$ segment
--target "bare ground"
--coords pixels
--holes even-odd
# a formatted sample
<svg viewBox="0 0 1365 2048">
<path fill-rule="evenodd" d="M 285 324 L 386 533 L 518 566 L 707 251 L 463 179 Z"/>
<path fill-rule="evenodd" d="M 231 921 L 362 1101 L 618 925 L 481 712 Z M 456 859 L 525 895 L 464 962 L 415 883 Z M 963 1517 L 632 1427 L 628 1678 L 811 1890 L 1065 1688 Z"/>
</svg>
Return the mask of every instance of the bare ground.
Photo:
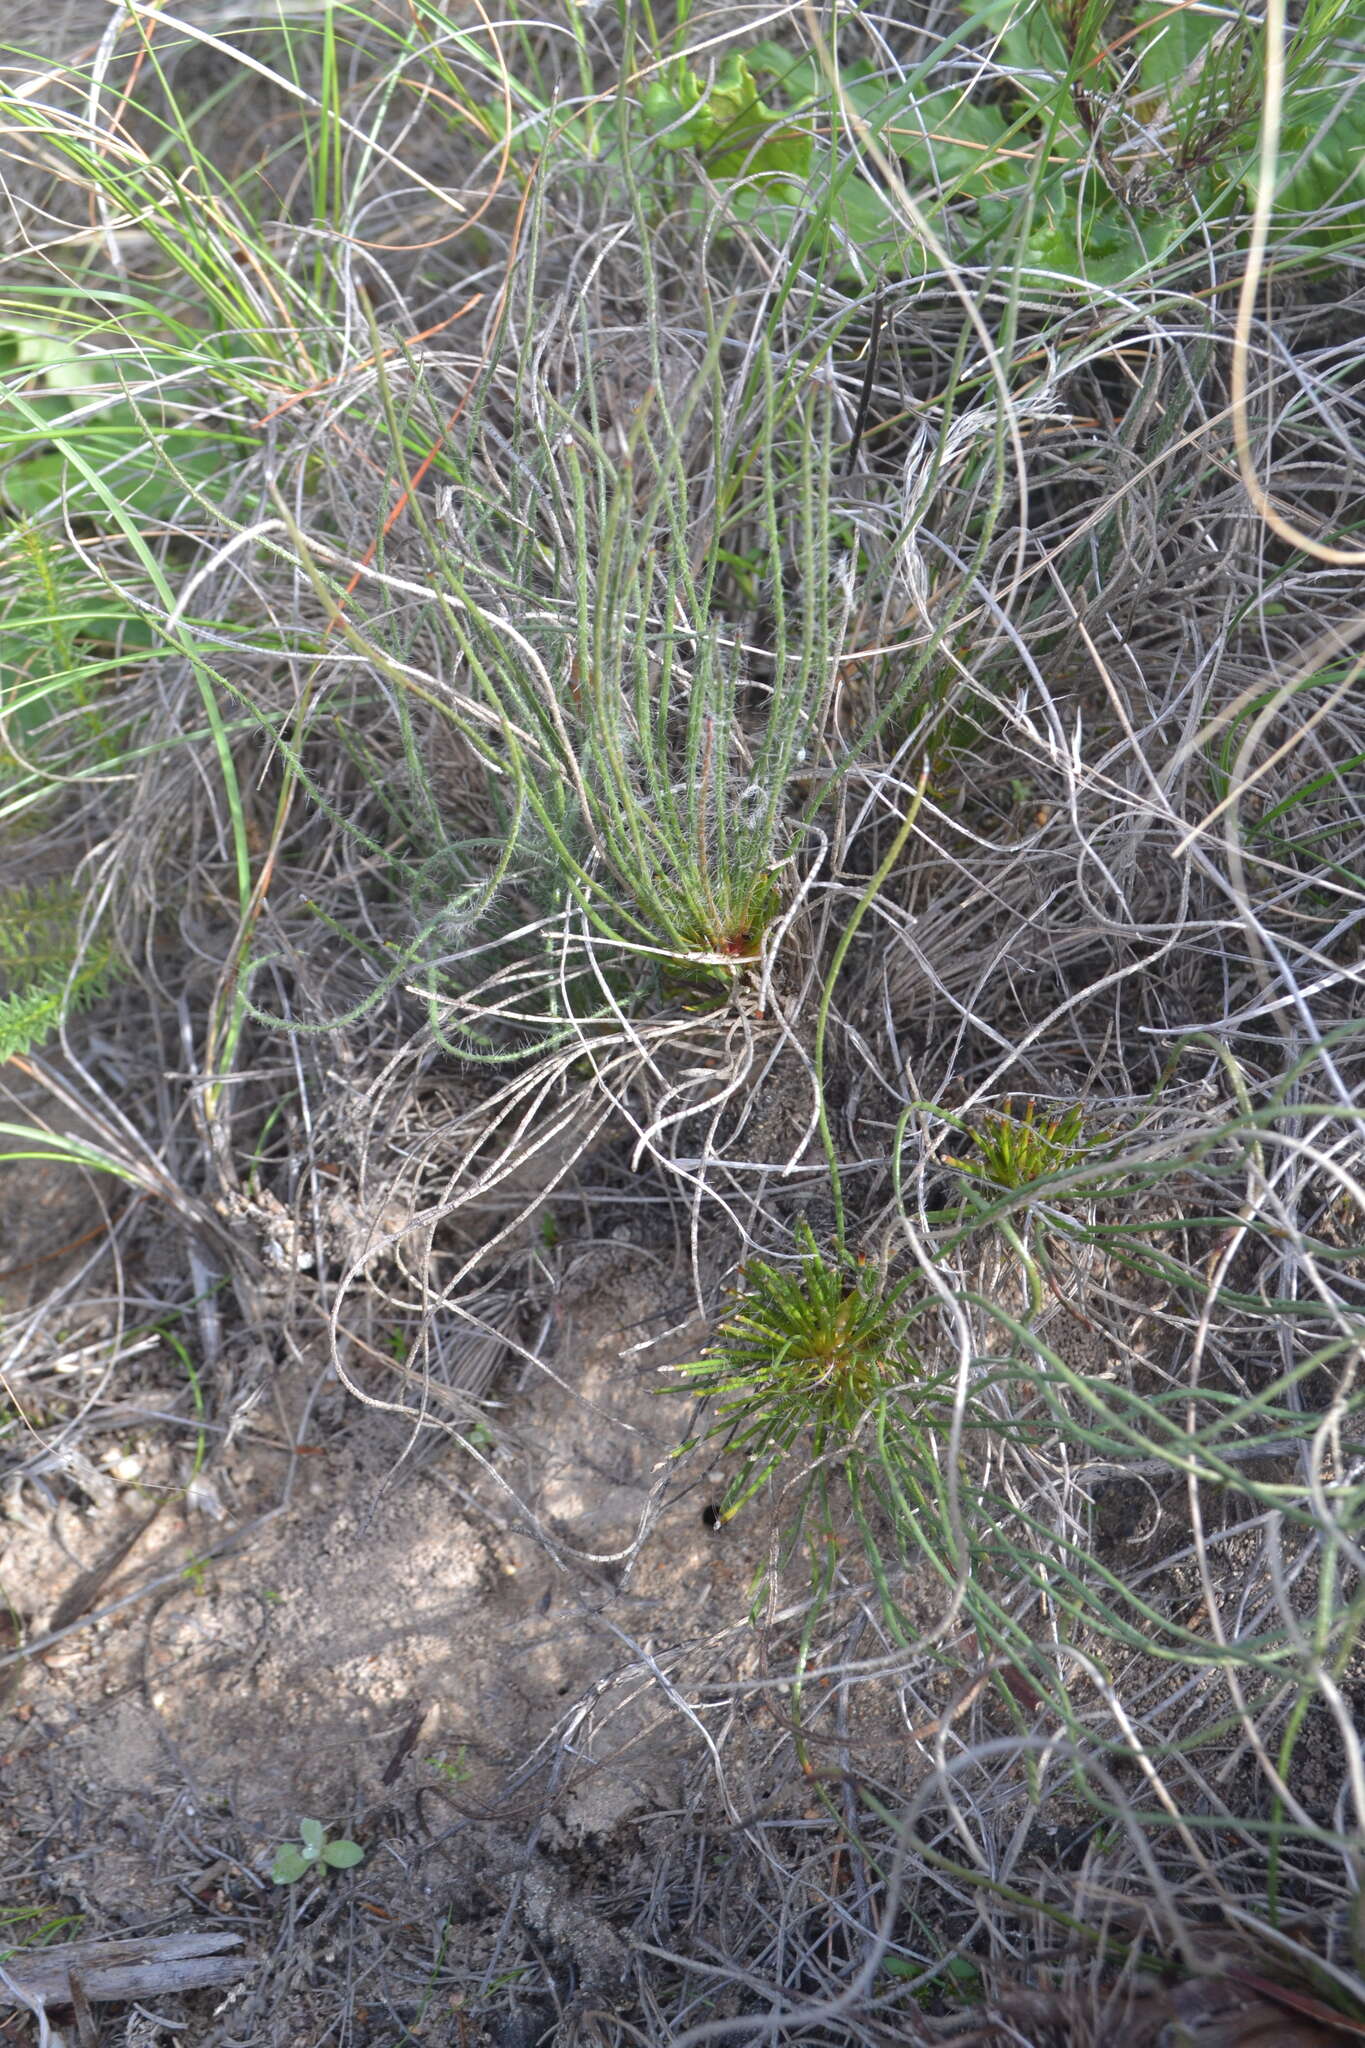
<svg viewBox="0 0 1365 2048">
<path fill-rule="evenodd" d="M 585 1901 L 616 1886 L 621 1858 L 642 1855 L 641 1832 L 678 1808 L 686 1730 L 641 1666 L 641 1653 L 743 1634 L 753 1557 L 741 1532 L 710 1533 L 696 1485 L 661 1507 L 676 1395 L 661 1403 L 657 1367 L 628 1354 L 658 1305 L 655 1267 L 626 1249 L 560 1319 L 550 1364 L 518 1397 L 514 1436 L 481 1471 L 464 1448 L 356 1404 L 318 1359 L 246 1361 L 257 1391 L 230 1445 L 215 1445 L 187 1495 L 183 1476 L 195 1438 L 147 1419 L 177 1403 L 174 1358 L 158 1344 L 144 1348 L 106 1426 L 88 1440 L 48 1514 L 15 1511 L 0 1522 L 0 1585 L 29 1638 L 58 1637 L 24 1664 L 9 1704 L 0 1800 L 13 1900 L 43 1920 L 79 1914 L 84 1937 L 136 1927 L 213 1923 L 250 1932 L 249 1987 L 215 2019 L 205 1995 L 180 2001 L 189 2039 L 322 2040 L 309 1990 L 310 1927 L 331 1928 L 344 1889 L 351 1977 L 384 1967 L 372 2035 L 357 1991 L 345 2039 L 387 2041 L 423 2000 L 393 1984 L 392 1929 L 410 1920 L 417 1952 L 446 1930 L 459 1979 L 505 1978 L 503 2031 L 451 2033 L 451 1992 L 443 1988 L 412 2039 L 519 2040 L 515 1984 L 526 1976 L 540 2023 L 546 1983 L 597 1996 L 619 1988 L 626 1970 L 619 1937 Z M 357 1875 L 293 1894 L 270 1884 L 270 1862 L 305 1814 L 366 1849 Z M 11 1167 L 5 1181 L 11 1248 L 46 1241 L 73 1176 Z M 541 1522 L 532 1536 L 503 1481 Z M 634 1548 L 653 1497 L 649 1541 Z"/>
</svg>

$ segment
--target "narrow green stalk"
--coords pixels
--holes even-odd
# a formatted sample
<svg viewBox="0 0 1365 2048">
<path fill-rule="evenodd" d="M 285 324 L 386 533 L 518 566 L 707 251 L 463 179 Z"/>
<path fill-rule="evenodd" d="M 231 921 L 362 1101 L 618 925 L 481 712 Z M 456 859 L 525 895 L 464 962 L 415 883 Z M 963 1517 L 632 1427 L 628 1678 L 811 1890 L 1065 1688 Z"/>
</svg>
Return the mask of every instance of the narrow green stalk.
<svg viewBox="0 0 1365 2048">
<path fill-rule="evenodd" d="M 914 796 L 884 858 L 859 899 L 841 933 L 822 987 L 814 1037 L 813 1058 L 818 1100 L 818 1127 L 829 1170 L 835 1214 L 835 1243 L 841 1254 L 846 1246 L 845 1211 L 838 1155 L 829 1121 L 825 1084 L 825 1057 L 829 1018 L 835 986 L 862 919 L 893 871 L 915 827 L 928 782 L 929 766 L 926 760 L 921 769 Z"/>
</svg>

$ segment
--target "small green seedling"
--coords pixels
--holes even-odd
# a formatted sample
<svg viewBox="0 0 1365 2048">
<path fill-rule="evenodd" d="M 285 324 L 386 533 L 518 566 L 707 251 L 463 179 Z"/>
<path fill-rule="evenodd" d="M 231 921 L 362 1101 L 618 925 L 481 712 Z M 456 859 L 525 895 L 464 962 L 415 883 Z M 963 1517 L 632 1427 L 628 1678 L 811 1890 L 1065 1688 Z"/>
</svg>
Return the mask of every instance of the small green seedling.
<svg viewBox="0 0 1365 2048">
<path fill-rule="evenodd" d="M 467 1761 L 467 1744 L 462 1743 L 453 1759 L 444 1753 L 433 1754 L 426 1759 L 428 1765 L 449 1782 L 461 1783 L 472 1777 L 472 1768 Z"/>
<path fill-rule="evenodd" d="M 989 1113 L 971 1134 L 974 1151 L 968 1158 L 950 1157 L 947 1162 L 973 1177 L 1002 1190 L 1015 1191 L 1075 1165 L 1087 1148 L 1082 1136 L 1083 1110 L 1079 1103 L 1054 1116 L 1039 1118 L 1033 1098 L 1016 1114 L 1013 1098 L 1006 1098 L 1001 1111 Z"/>
<path fill-rule="evenodd" d="M 354 1867 L 363 1860 L 364 1851 L 358 1844 L 348 1839 L 328 1840 L 323 1825 L 315 1819 L 302 1818 L 299 1823 L 300 1843 L 283 1843 L 277 1848 L 271 1874 L 276 1885 L 292 1885 L 315 1869 L 346 1869 Z"/>
</svg>

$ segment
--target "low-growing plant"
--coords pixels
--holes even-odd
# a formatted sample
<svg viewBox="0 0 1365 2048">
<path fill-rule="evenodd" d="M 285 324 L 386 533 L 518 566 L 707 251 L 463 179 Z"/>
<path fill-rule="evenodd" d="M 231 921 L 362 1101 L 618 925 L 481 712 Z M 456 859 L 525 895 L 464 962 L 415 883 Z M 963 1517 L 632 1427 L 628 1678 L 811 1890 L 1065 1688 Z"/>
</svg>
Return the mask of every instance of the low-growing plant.
<svg viewBox="0 0 1365 2048">
<path fill-rule="evenodd" d="M 1086 1149 L 1082 1136 L 1084 1111 L 1079 1103 L 1050 1116 L 1040 1116 L 1033 1098 L 1017 1114 L 1013 1098 L 1008 1096 L 1000 1110 L 987 1112 L 971 1132 L 972 1151 L 966 1156 L 949 1156 L 947 1162 L 973 1179 L 1003 1190 L 1019 1191 L 1077 1163 Z"/>
<path fill-rule="evenodd" d="M 1086 0 L 991 0 L 962 10 L 956 33 L 911 68 L 864 56 L 851 32 L 826 53 L 766 38 L 726 52 L 711 69 L 693 62 L 683 14 L 671 57 L 657 49 L 642 87 L 593 92 L 585 59 L 583 100 L 569 107 L 523 78 L 511 93 L 493 92 L 493 58 L 470 37 L 445 38 L 431 54 L 464 121 L 508 148 L 523 177 L 545 157 L 582 165 L 635 160 L 654 214 L 680 208 L 699 230 L 725 235 L 742 226 L 782 243 L 801 220 L 808 247 L 837 278 L 864 282 L 932 272 L 940 259 L 911 228 L 874 155 L 895 166 L 940 242 L 957 261 L 993 264 L 1004 247 L 1029 270 L 1092 285 L 1118 286 L 1175 257 L 1211 226 L 1238 231 L 1255 192 L 1266 27 L 1254 18 L 1148 0 L 1118 10 Z M 1281 126 L 1275 214 L 1305 256 L 1351 243 L 1365 222 L 1362 117 L 1350 89 L 1355 0 L 1320 0 L 1304 9 L 1285 48 L 1288 117 Z"/>
<path fill-rule="evenodd" d="M 291 1885 L 314 1872 L 353 1868 L 363 1860 L 364 1851 L 358 1844 L 347 1838 L 330 1839 L 322 1823 L 314 1819 L 302 1818 L 299 1823 L 300 1842 L 284 1842 L 276 1850 L 271 1873 L 273 1882 L 278 1885 Z"/>
<path fill-rule="evenodd" d="M 499 823 L 477 873 L 431 795 L 401 665 L 363 614 L 368 595 L 344 602 L 301 529 L 292 536 L 337 631 L 387 679 L 415 790 L 407 832 L 394 831 L 422 925 L 404 968 L 432 1007 L 433 1019 L 469 1056 L 520 1057 L 530 1044 L 571 1040 L 586 1017 L 645 1011 L 656 1000 L 722 1003 L 762 961 L 766 936 L 785 905 L 781 875 L 802 835 L 790 786 L 802 751 L 820 743 L 840 619 L 829 602 L 828 494 L 835 423 L 827 394 L 813 378 L 787 376 L 760 335 L 749 346 L 739 395 L 721 374 L 728 338 L 720 329 L 680 391 L 642 407 L 623 457 L 591 389 L 529 394 L 511 430 L 511 457 L 489 464 L 497 384 L 478 390 L 441 456 L 451 480 L 440 530 L 413 501 L 432 586 L 424 628 L 457 651 L 468 681 L 449 722 L 466 752 L 468 779 Z M 756 657 L 719 598 L 725 559 L 740 528 L 767 584 Z M 394 446 L 404 438 L 397 391 L 379 368 L 380 397 Z M 378 750 L 391 740 L 381 727 L 363 771 L 380 792 L 391 775 Z M 565 337 L 591 366 L 592 342 L 570 331 Z M 558 585 L 546 588 L 545 562 L 557 561 Z"/>
<path fill-rule="evenodd" d="M 0 893 L 0 1062 L 41 1044 L 68 1016 L 96 1000 L 104 992 L 118 969 L 109 941 L 83 942 L 79 929 L 84 901 L 76 885 L 63 880 Z"/>
<path fill-rule="evenodd" d="M 56 327 L 29 326 L 0 331 L 0 375 L 11 395 L 24 398 L 24 414 L 5 428 L 0 498 L 13 512 L 35 514 L 61 501 L 69 518 L 104 520 L 107 502 L 71 460 L 70 447 L 77 447 L 89 467 L 109 477 L 125 512 L 147 520 L 165 518 L 195 492 L 213 494 L 227 472 L 222 436 L 192 422 L 194 358 L 190 352 L 147 349 L 114 351 Z"/>
<path fill-rule="evenodd" d="M 466 1781 L 473 1775 L 472 1767 L 467 1760 L 468 1745 L 462 1742 L 453 1756 L 445 1752 L 434 1753 L 426 1759 L 429 1766 L 448 1782 L 458 1784 Z"/>
<path fill-rule="evenodd" d="M 81 573 L 56 519 L 22 515 L 11 520 L 0 556 L 0 782 L 9 809 L 27 782 L 29 809 L 52 787 L 42 771 L 47 766 L 46 731 L 62 732 L 61 719 L 75 710 L 80 714 L 75 734 L 63 733 L 61 752 L 84 747 L 105 765 L 114 765 L 119 749 L 118 726 L 108 711 L 109 680 L 150 651 L 155 637 L 144 619 L 87 573 Z"/>
<path fill-rule="evenodd" d="M 720 1520 L 731 1519 L 800 1444 L 807 1443 L 813 1459 L 850 1444 L 876 1404 L 912 1385 L 921 1371 L 907 1341 L 917 1310 L 910 1302 L 911 1274 L 893 1282 L 873 1263 L 855 1255 L 823 1252 L 805 1222 L 798 1227 L 799 1264 L 785 1269 L 755 1258 L 744 1267 L 738 1292 L 705 1354 L 678 1367 L 692 1390 L 715 1403 L 706 1438 L 724 1436 L 726 1450 L 743 1460 L 720 1505 Z"/>
<path fill-rule="evenodd" d="M 835 263 L 842 275 L 886 277 L 930 269 L 934 261 L 917 237 L 907 235 L 887 185 L 835 153 L 846 110 L 866 138 L 895 161 L 946 245 L 962 262 L 990 261 L 1007 246 L 1032 270 L 1117 286 L 1177 253 L 1196 228 L 1239 221 L 1255 191 L 1265 29 L 1248 15 L 1236 21 L 1212 8 L 1143 4 L 1119 11 L 1077 0 L 1022 6 L 1015 0 L 990 0 L 963 14 L 989 32 L 989 58 L 972 85 L 938 53 L 907 73 L 892 73 L 859 57 L 835 61 L 765 40 L 728 55 L 709 82 L 678 57 L 645 90 L 641 109 L 658 151 L 690 154 L 696 166 L 698 219 L 707 212 L 704 182 L 722 190 L 733 217 L 780 238 L 814 185 L 843 250 Z M 1339 246 L 1358 236 L 1365 221 L 1365 120 L 1350 93 L 1349 48 L 1354 16 L 1348 0 L 1324 0 L 1305 9 L 1285 52 L 1293 113 L 1281 133 L 1276 215 L 1292 232 L 1296 216 L 1331 214 L 1308 229 L 1305 248 Z"/>
<path fill-rule="evenodd" d="M 693 149 L 710 175 L 720 181 L 745 176 L 775 183 L 779 190 L 809 175 L 813 143 L 812 132 L 762 103 L 752 70 L 742 54 L 732 53 L 724 59 L 711 86 L 682 59 L 676 59 L 661 77 L 645 88 L 641 105 L 646 119 L 661 144 L 673 150 Z"/>
</svg>

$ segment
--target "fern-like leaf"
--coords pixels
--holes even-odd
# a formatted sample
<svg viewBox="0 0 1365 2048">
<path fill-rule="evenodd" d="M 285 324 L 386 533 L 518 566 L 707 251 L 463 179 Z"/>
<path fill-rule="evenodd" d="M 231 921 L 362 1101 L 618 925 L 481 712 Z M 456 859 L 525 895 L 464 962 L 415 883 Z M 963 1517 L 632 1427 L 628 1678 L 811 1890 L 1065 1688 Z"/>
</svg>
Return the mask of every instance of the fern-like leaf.
<svg viewBox="0 0 1365 2048">
<path fill-rule="evenodd" d="M 83 897 L 70 882 L 60 880 L 37 887 L 18 888 L 0 894 L 0 1062 L 39 1046 L 67 1017 L 92 1003 L 106 990 L 115 970 L 114 953 L 108 942 L 82 940 L 79 925 Z"/>
</svg>

